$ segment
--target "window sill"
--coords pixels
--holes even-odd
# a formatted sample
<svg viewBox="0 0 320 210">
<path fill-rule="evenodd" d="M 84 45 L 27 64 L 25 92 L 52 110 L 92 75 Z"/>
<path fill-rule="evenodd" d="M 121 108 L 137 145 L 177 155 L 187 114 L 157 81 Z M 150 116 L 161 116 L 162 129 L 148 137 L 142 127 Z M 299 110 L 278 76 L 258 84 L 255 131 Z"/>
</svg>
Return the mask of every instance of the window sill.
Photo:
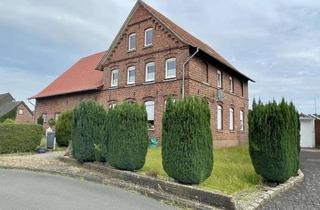
<svg viewBox="0 0 320 210">
<path fill-rule="evenodd" d="M 171 78 L 167 78 L 162 81 L 165 82 L 176 81 L 178 79 L 175 77 Z"/>
<path fill-rule="evenodd" d="M 216 132 L 221 133 L 223 133 L 223 130 L 216 130 Z"/>
<path fill-rule="evenodd" d="M 132 84 L 128 84 L 124 87 L 131 87 L 137 85 L 134 83 Z"/>
<path fill-rule="evenodd" d="M 202 82 L 202 84 L 209 86 L 210 86 L 210 84 L 206 82 Z"/>
<path fill-rule="evenodd" d="M 235 133 L 237 131 L 233 130 L 229 130 L 231 134 L 232 133 Z"/>
<path fill-rule="evenodd" d="M 143 83 L 144 85 L 155 84 L 155 81 L 147 81 Z"/>
<path fill-rule="evenodd" d="M 118 87 L 119 86 L 115 86 L 107 88 L 110 90 L 117 89 Z"/>
<path fill-rule="evenodd" d="M 130 49 L 129 48 L 128 53 L 135 52 L 137 50 L 135 49 Z"/>
<path fill-rule="evenodd" d="M 144 46 L 144 49 L 147 49 L 153 47 L 153 45 L 152 44 Z"/>
<path fill-rule="evenodd" d="M 148 131 L 155 131 L 155 128 L 148 128 Z"/>
</svg>

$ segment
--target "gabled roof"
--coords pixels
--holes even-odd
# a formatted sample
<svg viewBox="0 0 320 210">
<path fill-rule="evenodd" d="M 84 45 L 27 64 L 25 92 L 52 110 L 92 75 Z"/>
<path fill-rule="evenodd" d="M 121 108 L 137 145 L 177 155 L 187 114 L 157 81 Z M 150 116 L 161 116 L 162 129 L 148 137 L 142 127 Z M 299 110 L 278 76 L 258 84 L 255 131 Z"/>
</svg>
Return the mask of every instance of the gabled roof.
<svg viewBox="0 0 320 210">
<path fill-rule="evenodd" d="M 103 86 L 103 73 L 99 71 L 95 71 L 96 64 L 100 61 L 102 57 L 105 53 L 105 51 L 95 54 L 82 58 L 61 75 L 54 81 L 48 86 L 39 93 L 30 99 L 35 99 L 66 94 L 86 91 L 93 90 L 97 90 Z"/>
<path fill-rule="evenodd" d="M 189 33 L 177 25 L 169 19 L 141 0 L 138 0 L 136 4 L 132 10 L 129 15 L 113 42 L 108 51 L 111 53 L 114 46 L 117 42 L 123 30 L 124 30 L 135 11 L 140 4 L 142 6 L 148 11 L 159 21 L 165 26 L 183 42 L 186 44 L 199 49 L 208 55 L 229 68 L 242 76 L 247 79 L 254 82 L 255 81 L 243 74 L 238 70 L 223 57 L 212 48 Z M 109 53 L 106 53 L 96 68 L 98 70 L 102 70 L 102 65 L 108 60 Z"/>
<path fill-rule="evenodd" d="M 4 94 L 0 94 L 0 105 L 4 103 L 10 102 L 15 100 L 14 99 L 10 93 L 6 93 Z"/>
<path fill-rule="evenodd" d="M 22 102 L 20 101 L 12 101 L 10 102 L 4 103 L 0 105 L 0 117 L 1 117 L 8 113 L 16 107 Z"/>
</svg>

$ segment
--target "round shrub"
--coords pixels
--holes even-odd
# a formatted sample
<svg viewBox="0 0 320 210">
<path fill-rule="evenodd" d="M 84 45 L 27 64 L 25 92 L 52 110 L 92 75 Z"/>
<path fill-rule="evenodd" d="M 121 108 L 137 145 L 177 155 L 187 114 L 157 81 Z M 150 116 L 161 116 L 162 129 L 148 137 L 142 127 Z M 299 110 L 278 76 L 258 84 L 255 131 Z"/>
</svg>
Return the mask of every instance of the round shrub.
<svg viewBox="0 0 320 210">
<path fill-rule="evenodd" d="M 68 146 L 70 141 L 71 141 L 71 136 L 72 122 L 73 112 L 71 109 L 60 114 L 55 126 L 56 134 L 56 140 L 59 146 Z"/>
<path fill-rule="evenodd" d="M 143 105 L 139 105 L 135 103 L 131 104 L 127 103 L 122 103 L 124 104 L 119 105 L 114 108 L 109 110 L 107 115 L 108 121 L 108 135 L 107 142 L 103 143 L 108 146 L 103 148 L 108 150 L 103 152 L 103 156 L 107 156 L 107 160 L 110 165 L 116 168 L 120 169 L 133 171 L 142 168 L 144 165 L 147 152 L 148 144 L 147 113 L 145 108 Z"/>
<path fill-rule="evenodd" d="M 72 128 L 72 154 L 74 158 L 80 162 L 90 162 L 95 161 L 95 153 L 94 144 L 100 144 L 105 134 L 104 129 L 105 127 L 106 113 L 105 109 L 94 101 L 86 101 L 80 103 L 79 106 L 75 108 L 73 113 Z"/>
<path fill-rule="evenodd" d="M 37 124 L 42 125 L 44 124 L 44 120 L 42 116 L 40 116 L 39 118 L 38 116 L 37 123 Z"/>
<path fill-rule="evenodd" d="M 289 179 L 292 176 L 296 175 L 299 168 L 300 140 L 300 133 L 299 117 L 295 107 L 292 103 L 289 104 L 283 99 L 279 105 L 274 101 L 265 105 L 261 101 L 257 104 L 254 99 L 252 110 L 249 114 L 249 148 L 250 154 L 256 173 L 262 176 L 267 181 L 282 183 Z"/>
<path fill-rule="evenodd" d="M 213 167 L 213 150 L 212 135 L 210 125 L 210 112 L 207 100 L 197 97 L 188 97 L 183 100 L 175 102 L 170 97 L 167 101 L 165 112 L 163 118 L 162 143 L 162 161 L 164 169 L 169 176 L 182 183 L 189 184 L 199 184 L 208 178 L 211 174 Z"/>
</svg>

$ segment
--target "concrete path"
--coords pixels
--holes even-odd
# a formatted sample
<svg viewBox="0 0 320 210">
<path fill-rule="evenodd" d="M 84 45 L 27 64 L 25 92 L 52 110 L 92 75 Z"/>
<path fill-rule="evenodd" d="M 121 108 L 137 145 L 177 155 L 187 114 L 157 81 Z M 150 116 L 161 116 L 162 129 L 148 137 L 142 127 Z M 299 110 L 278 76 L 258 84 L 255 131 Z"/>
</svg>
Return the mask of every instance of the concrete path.
<svg viewBox="0 0 320 210">
<path fill-rule="evenodd" d="M 115 187 L 103 185 L 71 178 L 67 177 L 17 170 L 12 170 L 0 169 L 0 209 L 6 210 L 11 209 L 20 210 L 24 209 L 33 210 L 43 209 L 76 210 L 88 210 L 92 209 L 97 210 L 101 209 L 116 210 L 148 210 L 152 209 L 154 210 L 175 209 L 157 201 L 138 194 L 129 192 Z"/>
<path fill-rule="evenodd" d="M 270 201 L 260 209 L 263 210 L 275 210 L 273 209 L 282 210 L 319 210 L 320 208 L 320 150 L 303 150 L 301 153 L 301 168 L 305 176 L 304 182 L 299 186 L 297 186 L 290 190 L 280 195 L 274 199 Z"/>
</svg>

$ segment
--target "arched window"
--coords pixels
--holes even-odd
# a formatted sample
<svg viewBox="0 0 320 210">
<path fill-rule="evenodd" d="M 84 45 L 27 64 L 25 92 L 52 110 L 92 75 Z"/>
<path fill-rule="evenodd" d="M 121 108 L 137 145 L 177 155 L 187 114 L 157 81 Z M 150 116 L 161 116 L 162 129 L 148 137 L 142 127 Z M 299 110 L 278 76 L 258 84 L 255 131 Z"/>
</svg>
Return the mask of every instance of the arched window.
<svg viewBox="0 0 320 210">
<path fill-rule="evenodd" d="M 149 129 L 154 129 L 154 101 L 147 101 L 144 103 L 146 108 L 147 113 L 148 125 Z"/>
<path fill-rule="evenodd" d="M 217 128 L 218 130 L 222 130 L 223 128 L 223 109 L 221 105 L 217 105 Z"/>
<path fill-rule="evenodd" d="M 240 126 L 240 131 L 244 131 L 244 113 L 241 109 L 240 113 L 240 117 L 239 115 L 240 123 L 239 121 L 240 125 L 239 128 Z"/>
<path fill-rule="evenodd" d="M 113 101 L 109 103 L 109 108 L 111 109 L 116 107 L 117 103 L 116 101 Z"/>
<path fill-rule="evenodd" d="M 128 85 L 133 84 L 135 84 L 135 79 L 136 71 L 135 66 L 132 66 L 128 68 L 127 73 L 127 83 Z"/>
<path fill-rule="evenodd" d="M 165 78 L 168 79 L 175 78 L 176 76 L 176 58 L 171 58 L 166 60 L 166 65 Z"/>
<path fill-rule="evenodd" d="M 111 87 L 115 87 L 119 85 L 118 84 L 119 70 L 117 69 L 113 70 L 112 69 L 111 76 Z"/>
<path fill-rule="evenodd" d="M 144 42 L 145 47 L 152 46 L 153 38 L 153 28 L 149 28 L 145 30 L 145 44 Z"/>
<path fill-rule="evenodd" d="M 220 70 L 217 70 L 217 86 L 218 88 L 222 88 L 222 74 Z"/>
<path fill-rule="evenodd" d="M 232 108 L 230 108 L 229 113 L 229 128 L 230 130 L 234 130 L 234 109 Z"/>
<path fill-rule="evenodd" d="M 155 63 L 153 62 L 149 62 L 151 63 L 147 63 L 146 66 L 146 76 L 145 81 L 147 82 L 151 82 L 155 81 Z"/>
<path fill-rule="evenodd" d="M 234 93 L 234 82 L 233 77 L 229 77 L 229 86 L 230 90 L 229 88 L 230 92 L 230 93 Z"/>
</svg>

